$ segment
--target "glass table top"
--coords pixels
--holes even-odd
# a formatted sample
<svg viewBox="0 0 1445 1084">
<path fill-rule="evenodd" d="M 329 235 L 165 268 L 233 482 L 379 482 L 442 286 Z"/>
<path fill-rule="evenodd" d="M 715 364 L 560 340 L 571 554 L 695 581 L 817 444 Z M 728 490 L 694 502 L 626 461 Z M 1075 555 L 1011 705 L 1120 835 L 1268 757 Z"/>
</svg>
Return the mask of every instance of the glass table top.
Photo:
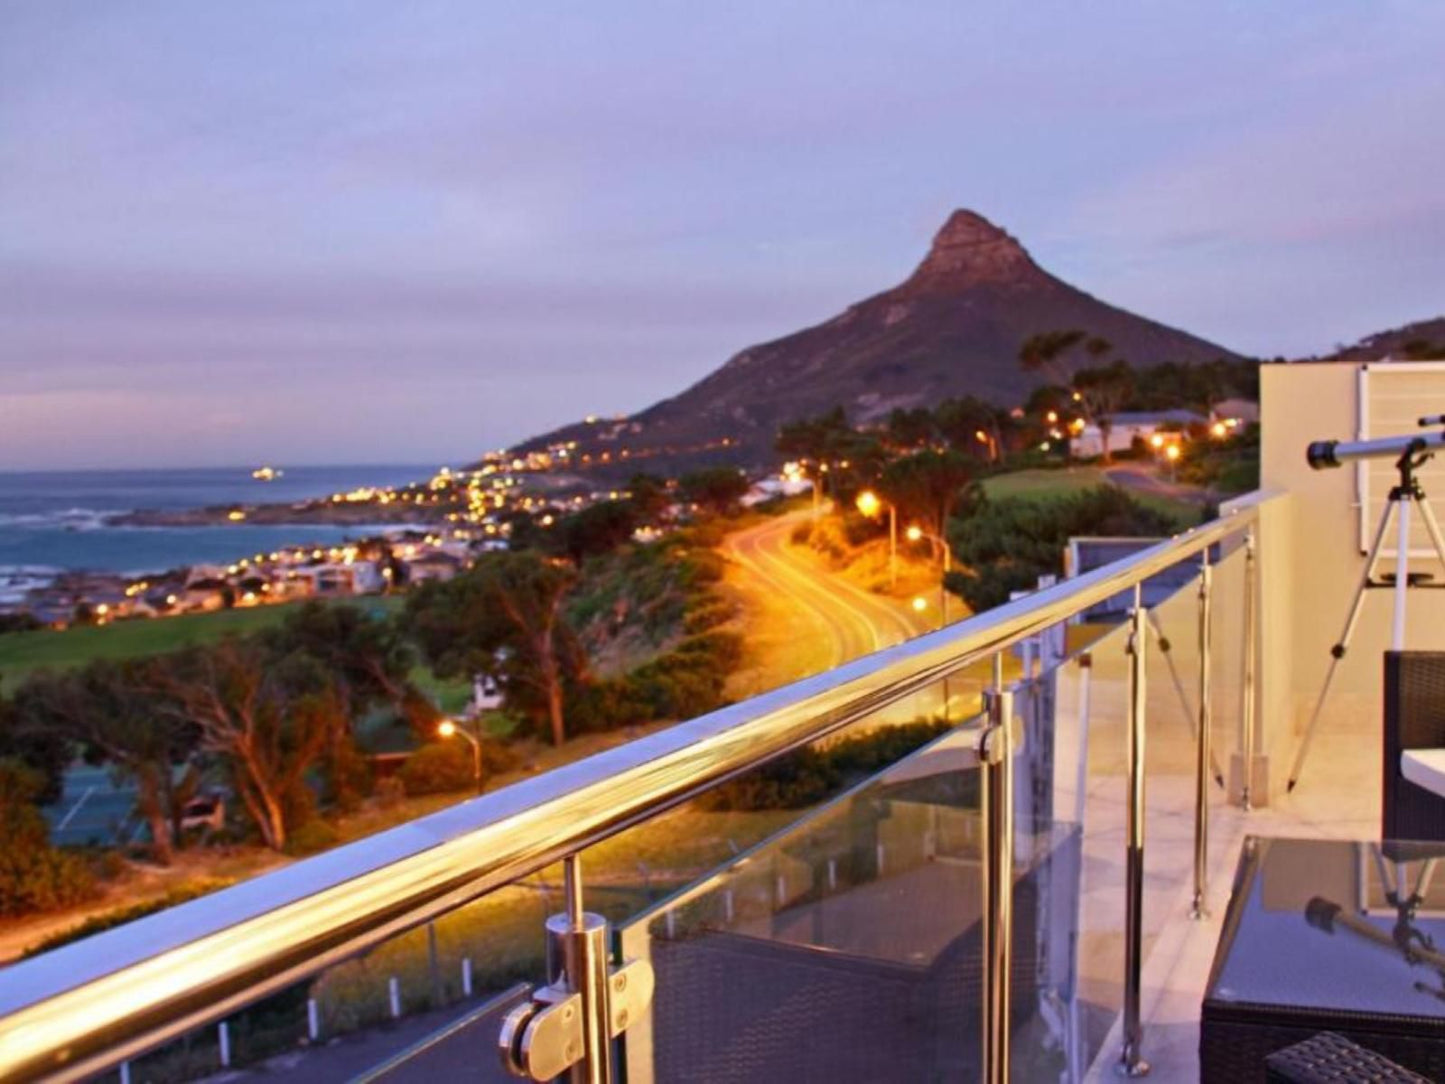
<svg viewBox="0 0 1445 1084">
<path fill-rule="evenodd" d="M 1445 843 L 1392 843 L 1252 838 L 1246 841 L 1206 996 L 1206 1001 L 1445 1018 Z"/>
</svg>

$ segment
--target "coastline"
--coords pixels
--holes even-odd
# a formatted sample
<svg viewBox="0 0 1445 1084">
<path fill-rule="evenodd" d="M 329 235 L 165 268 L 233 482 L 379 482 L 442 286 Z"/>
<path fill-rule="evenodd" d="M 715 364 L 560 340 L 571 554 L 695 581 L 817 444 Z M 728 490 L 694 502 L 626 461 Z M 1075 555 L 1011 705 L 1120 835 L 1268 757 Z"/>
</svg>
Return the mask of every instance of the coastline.
<svg viewBox="0 0 1445 1084">
<path fill-rule="evenodd" d="M 414 504 L 383 505 L 377 502 L 362 503 L 320 501 L 290 504 L 216 505 L 184 509 L 140 509 L 102 516 L 102 526 L 114 528 L 197 527 L 223 527 L 243 524 L 255 526 L 291 526 L 382 527 L 415 526 L 423 528 L 446 520 L 439 509 L 435 515 L 429 515 L 430 510 Z"/>
</svg>

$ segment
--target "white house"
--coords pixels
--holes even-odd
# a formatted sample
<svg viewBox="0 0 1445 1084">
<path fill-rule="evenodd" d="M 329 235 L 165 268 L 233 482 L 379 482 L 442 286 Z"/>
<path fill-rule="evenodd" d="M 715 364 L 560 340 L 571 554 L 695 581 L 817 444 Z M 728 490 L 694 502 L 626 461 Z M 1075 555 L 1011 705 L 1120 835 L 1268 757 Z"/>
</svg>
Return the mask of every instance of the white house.
<svg viewBox="0 0 1445 1084">
<path fill-rule="evenodd" d="M 1128 450 L 1136 438 L 1147 440 L 1158 430 L 1176 430 L 1194 424 L 1204 424 L 1206 419 L 1190 410 L 1177 409 L 1157 412 L 1123 412 L 1109 415 L 1110 430 L 1108 440 L 1108 451 L 1113 452 Z M 1090 422 L 1070 442 L 1070 453 L 1077 458 L 1093 458 L 1103 454 L 1104 445 L 1100 427 Z"/>
</svg>

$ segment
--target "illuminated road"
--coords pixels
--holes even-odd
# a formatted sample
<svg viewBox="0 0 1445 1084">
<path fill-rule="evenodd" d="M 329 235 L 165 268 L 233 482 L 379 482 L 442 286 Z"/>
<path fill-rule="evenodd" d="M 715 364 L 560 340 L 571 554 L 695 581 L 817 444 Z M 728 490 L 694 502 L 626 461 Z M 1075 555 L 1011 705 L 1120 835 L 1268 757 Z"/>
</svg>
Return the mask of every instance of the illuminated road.
<svg viewBox="0 0 1445 1084">
<path fill-rule="evenodd" d="M 797 525 L 807 522 L 811 513 L 804 511 L 780 517 L 728 536 L 724 548 L 728 556 L 757 580 L 784 598 L 813 624 L 830 645 L 826 665 L 834 666 L 918 635 L 931 626 L 897 602 L 868 593 L 827 570 L 820 561 L 788 542 Z"/>
<path fill-rule="evenodd" d="M 752 581 L 752 591 L 770 592 L 811 630 L 816 641 L 806 646 L 813 669 L 832 667 L 932 630 L 933 610 L 918 615 L 900 601 L 868 592 L 827 569 L 820 558 L 788 542 L 794 530 L 810 518 L 811 512 L 802 511 L 773 519 L 727 536 L 723 551 Z M 979 667 L 976 672 L 950 679 L 950 697 L 956 711 L 971 711 L 988 669 Z M 914 697 L 899 709 L 909 717 L 937 710 Z M 783 642 L 774 650 L 789 651 L 790 645 Z"/>
</svg>

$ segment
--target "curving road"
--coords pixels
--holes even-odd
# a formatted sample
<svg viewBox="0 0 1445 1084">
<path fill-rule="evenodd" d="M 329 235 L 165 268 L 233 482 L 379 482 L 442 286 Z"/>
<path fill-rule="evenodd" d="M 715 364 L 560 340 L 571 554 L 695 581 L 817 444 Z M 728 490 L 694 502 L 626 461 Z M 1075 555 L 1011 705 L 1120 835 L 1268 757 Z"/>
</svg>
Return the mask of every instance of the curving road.
<svg viewBox="0 0 1445 1084">
<path fill-rule="evenodd" d="M 785 600 L 789 611 L 817 631 L 815 648 L 826 644 L 826 649 L 811 656 L 832 667 L 932 630 L 933 612 L 916 613 L 899 601 L 867 592 L 827 569 L 822 562 L 789 542 L 793 530 L 812 515 L 802 510 L 732 534 L 724 541 L 724 552 L 759 588 Z M 967 717 L 978 710 L 980 692 L 990 680 L 990 668 L 985 662 L 947 680 L 950 718 Z M 935 713 L 942 706 L 940 696 L 924 692 L 908 698 L 880 716 L 899 722 Z"/>
<path fill-rule="evenodd" d="M 818 635 L 831 644 L 827 665 L 834 666 L 921 634 L 932 627 L 930 623 L 895 601 L 869 593 L 825 569 L 821 563 L 789 546 L 789 538 L 797 526 L 809 520 L 811 513 L 804 511 L 783 516 L 727 536 L 724 545 L 725 554 L 765 587 L 783 596 L 818 630 Z"/>
</svg>

